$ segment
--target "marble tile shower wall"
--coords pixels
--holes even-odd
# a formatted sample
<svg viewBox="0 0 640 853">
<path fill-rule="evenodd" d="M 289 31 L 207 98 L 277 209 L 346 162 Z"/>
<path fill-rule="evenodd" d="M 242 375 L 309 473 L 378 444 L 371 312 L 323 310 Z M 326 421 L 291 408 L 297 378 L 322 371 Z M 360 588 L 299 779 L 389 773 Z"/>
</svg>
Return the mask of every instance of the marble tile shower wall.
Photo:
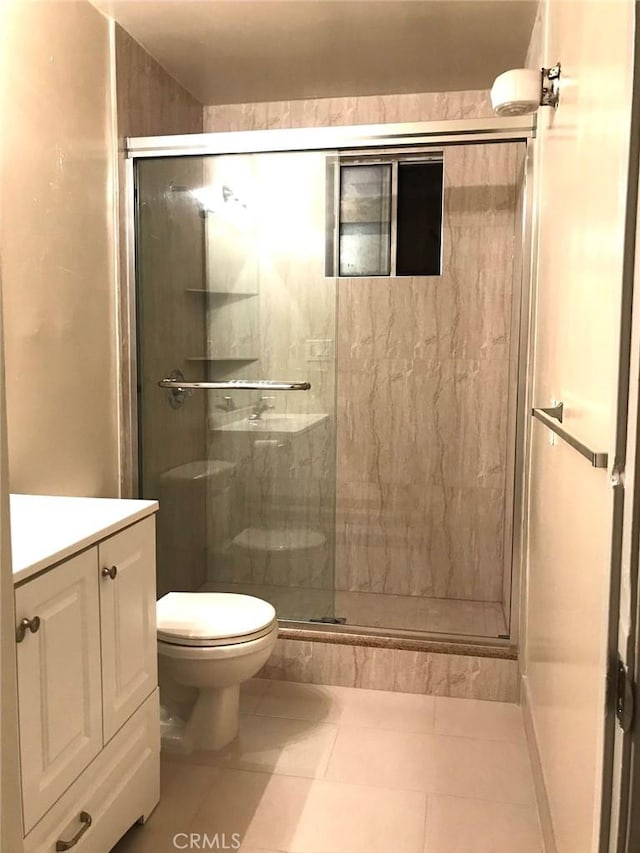
<svg viewBox="0 0 640 853">
<path fill-rule="evenodd" d="M 466 119 L 471 118 L 490 118 L 494 116 L 487 91 L 469 90 L 469 91 L 350 97 L 205 106 L 204 111 L 204 132 L 257 130 L 299 127 L 309 127 Z"/>
<path fill-rule="evenodd" d="M 450 147 L 445 150 L 445 186 L 442 276 L 401 279 L 342 279 L 339 284 L 338 363 L 338 476 L 337 585 L 338 589 L 500 602 L 503 588 L 505 504 L 509 411 L 515 400 L 510 380 L 517 182 L 523 146 L 511 143 Z"/>
<path fill-rule="evenodd" d="M 518 660 L 432 652 L 303 641 L 280 638 L 271 657 L 260 673 L 259 677 L 306 683 L 327 684 L 370 689 L 508 702 L 516 702 L 518 698 Z"/>
<path fill-rule="evenodd" d="M 505 510 L 509 446 L 509 409 L 515 405 L 512 322 L 515 241 L 518 191 L 524 147 L 513 144 L 450 147 L 445 153 L 446 194 L 442 277 L 341 279 L 338 285 L 337 388 L 337 479 L 336 588 L 340 590 L 491 601 L 502 601 L 505 547 Z M 205 107 L 204 131 L 241 130 L 492 117 L 486 92 L 454 92 Z M 278 326 L 273 317 L 267 332 L 277 338 Z"/>
</svg>

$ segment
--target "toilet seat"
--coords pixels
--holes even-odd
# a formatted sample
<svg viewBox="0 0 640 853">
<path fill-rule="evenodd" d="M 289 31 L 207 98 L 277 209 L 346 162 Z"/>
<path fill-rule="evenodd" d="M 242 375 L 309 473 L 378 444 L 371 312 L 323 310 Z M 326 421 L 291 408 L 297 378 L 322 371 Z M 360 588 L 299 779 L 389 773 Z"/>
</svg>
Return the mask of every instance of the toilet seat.
<svg viewBox="0 0 640 853">
<path fill-rule="evenodd" d="M 227 646 L 250 642 L 270 634 L 277 625 L 276 611 L 271 604 L 252 596 L 233 593 L 168 593 L 156 602 L 158 641 L 172 645 L 194 647 Z"/>
</svg>

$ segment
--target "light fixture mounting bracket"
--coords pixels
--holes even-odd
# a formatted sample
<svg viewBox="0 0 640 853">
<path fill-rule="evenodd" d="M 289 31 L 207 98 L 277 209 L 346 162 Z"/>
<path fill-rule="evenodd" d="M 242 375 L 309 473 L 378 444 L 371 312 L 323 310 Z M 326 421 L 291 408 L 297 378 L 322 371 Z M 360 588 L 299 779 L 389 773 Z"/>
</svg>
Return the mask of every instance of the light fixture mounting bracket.
<svg viewBox="0 0 640 853">
<path fill-rule="evenodd" d="M 544 67 L 541 68 L 541 92 L 540 105 L 557 108 L 559 103 L 561 68 L 560 61 L 553 66 L 548 68 Z"/>
</svg>

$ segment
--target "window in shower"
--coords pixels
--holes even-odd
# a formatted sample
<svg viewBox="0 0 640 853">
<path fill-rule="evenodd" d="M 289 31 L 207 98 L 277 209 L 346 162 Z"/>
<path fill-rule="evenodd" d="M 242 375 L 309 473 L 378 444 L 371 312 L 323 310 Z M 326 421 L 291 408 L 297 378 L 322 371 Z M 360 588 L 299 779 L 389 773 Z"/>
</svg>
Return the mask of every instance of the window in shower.
<svg viewBox="0 0 640 853">
<path fill-rule="evenodd" d="M 330 229 L 334 244 L 329 254 L 331 267 L 344 277 L 399 276 L 436 276 L 441 274 L 443 185 L 443 161 L 441 155 L 417 158 L 408 154 L 383 158 L 340 158 L 335 176 L 336 192 L 330 203 L 334 207 L 333 225 Z"/>
</svg>

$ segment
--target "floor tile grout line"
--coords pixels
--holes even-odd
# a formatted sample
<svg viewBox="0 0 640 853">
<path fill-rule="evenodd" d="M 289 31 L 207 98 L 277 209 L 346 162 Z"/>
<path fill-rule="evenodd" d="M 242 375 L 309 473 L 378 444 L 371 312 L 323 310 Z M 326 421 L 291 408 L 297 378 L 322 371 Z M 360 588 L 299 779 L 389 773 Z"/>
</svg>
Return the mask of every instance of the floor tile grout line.
<svg viewBox="0 0 640 853">
<path fill-rule="evenodd" d="M 526 807 L 530 804 L 524 804 L 492 798 L 449 794 L 436 791 L 426 791 L 422 789 L 383 785 L 375 785 L 347 780 L 332 779 L 319 776 L 305 776 L 289 772 L 284 773 L 257 767 L 253 768 L 215 765 L 215 768 L 223 772 L 228 771 L 257 774 L 265 776 L 281 776 L 315 782 L 320 782 L 368 791 L 372 791 L 392 793 L 412 793 L 425 796 L 452 797 L 468 800 L 480 800 L 484 802 L 490 802 Z M 197 766 L 214 766 L 212 765 L 193 765 Z"/>
<path fill-rule="evenodd" d="M 489 797 L 478 795 L 449 793 L 445 791 L 413 787 L 369 784 L 343 779 L 327 778 L 325 769 L 324 775 L 305 775 L 288 771 L 284 772 L 253 766 L 239 766 L 238 765 L 216 765 L 216 769 L 223 771 L 231 771 L 243 773 L 253 773 L 271 777 L 273 776 L 299 779 L 313 782 L 318 781 L 370 790 L 404 792 L 409 792 L 433 796 L 450 797 L 468 800 L 479 800 L 498 803 L 508 804 L 525 808 L 535 805 L 535 801 L 527 802 L 519 802 L 514 800 L 497 797 Z"/>
<path fill-rule="evenodd" d="M 473 796 L 469 795 L 445 793 L 433 791 L 426 792 L 430 798 L 440 798 L 476 801 L 484 803 L 491 803 L 499 805 L 507 805 L 515 808 L 519 808 L 525 810 L 530 810 L 537 814 L 537 806 L 534 800 L 529 803 L 523 803 L 515 802 L 510 800 L 498 799 L 494 797 L 490 797 L 475 795 Z"/>
<path fill-rule="evenodd" d="M 212 777 L 204 787 L 204 792 L 201 796 L 197 796 L 195 799 L 197 803 L 190 815 L 188 819 L 189 821 L 194 819 L 211 791 L 215 785 L 216 781 L 215 777 L 219 775 L 219 767 L 211 764 L 210 769 L 213 772 L 206 774 Z M 160 779 L 161 792 L 159 800 L 150 816 L 151 817 L 158 809 L 162 802 L 162 779 Z M 197 793 L 201 794 L 201 788 Z M 209 769 L 208 764 L 205 768 Z M 187 764 L 190 767 L 194 765 Z"/>
<path fill-rule="evenodd" d="M 436 721 L 437 709 L 434 704 L 433 717 L 433 727 L 427 730 L 414 728 L 391 727 L 358 723 L 344 722 L 342 718 L 334 719 L 316 718 L 260 712 L 257 708 L 254 712 L 246 711 L 241 712 L 241 716 L 285 720 L 296 722 L 314 723 L 320 725 L 331 725 L 339 728 L 369 730 L 384 732 L 393 732 L 403 734 L 427 735 L 488 742 L 509 743 L 517 744 L 527 740 L 524 731 L 517 736 L 503 737 L 452 733 L 438 730 Z"/>
<path fill-rule="evenodd" d="M 268 776 L 284 776 L 288 778 L 298 778 L 314 782 L 315 781 L 325 782 L 359 789 L 394 792 L 409 792 L 423 794 L 430 797 L 442 797 L 465 800 L 480 801 L 513 806 L 525 809 L 536 809 L 535 799 L 528 803 L 517 802 L 500 798 L 477 795 L 469 795 L 449 793 L 440 791 L 384 785 L 375 785 L 347 780 L 331 779 L 324 776 L 311 776 L 288 772 L 282 772 L 256 767 L 239 767 L 228 765 L 206 765 L 196 764 L 191 766 L 211 768 L 220 771 L 231 771 L 243 773 L 253 773 Z"/>
<path fill-rule="evenodd" d="M 340 727 L 336 726 L 335 736 L 334 737 L 324 766 L 321 779 L 329 781 L 327 779 L 327 773 L 333 756 L 340 731 Z"/>
<path fill-rule="evenodd" d="M 332 725 L 338 728 L 345 728 L 350 729 L 354 728 L 384 732 L 394 732 L 404 734 L 421 734 L 432 735 L 438 733 L 431 728 L 427 729 L 409 728 L 391 727 L 376 725 L 369 725 L 362 723 L 344 723 L 338 720 L 315 719 L 306 717 L 298 717 L 260 713 L 256 713 L 252 714 L 244 713 L 243 716 L 254 716 L 262 718 L 288 720 L 290 721 L 316 723 L 322 725 Z M 457 737 L 455 734 L 450 736 Z"/>
<path fill-rule="evenodd" d="M 365 731 L 376 731 L 381 733 L 407 735 L 413 735 L 425 737 L 433 737 L 472 741 L 487 743 L 497 743 L 517 745 L 526 745 L 526 739 L 525 735 L 507 739 L 505 738 L 455 734 L 431 730 L 427 731 L 395 728 L 385 728 L 378 726 L 369 726 L 357 723 L 341 723 L 337 721 L 310 720 L 306 718 L 285 717 L 257 714 L 244 714 L 241 716 L 252 716 L 264 719 L 264 718 L 286 720 L 293 722 L 301 722 L 314 723 L 318 725 L 334 727 L 338 729 Z"/>
<path fill-rule="evenodd" d="M 425 793 L 425 815 L 423 823 L 423 828 L 422 849 L 423 853 L 429 853 L 427 846 L 427 839 L 428 841 L 427 832 L 429 818 L 430 800 L 432 795 L 429 793 Z"/>
</svg>

